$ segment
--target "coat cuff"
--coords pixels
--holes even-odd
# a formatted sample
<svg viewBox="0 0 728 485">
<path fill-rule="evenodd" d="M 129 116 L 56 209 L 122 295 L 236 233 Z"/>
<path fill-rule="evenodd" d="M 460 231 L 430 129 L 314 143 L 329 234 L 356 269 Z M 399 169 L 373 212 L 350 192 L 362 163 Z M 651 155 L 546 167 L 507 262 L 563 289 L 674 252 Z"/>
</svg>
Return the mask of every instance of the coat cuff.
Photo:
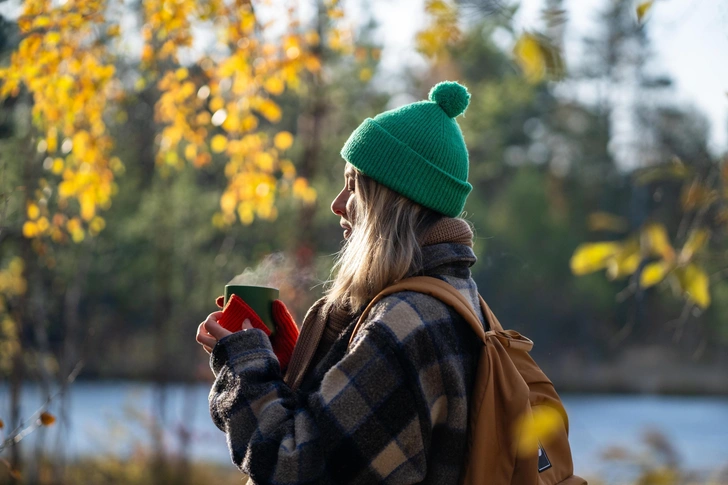
<svg viewBox="0 0 728 485">
<path fill-rule="evenodd" d="M 210 366 L 216 378 L 223 366 L 228 366 L 234 370 L 246 362 L 256 359 L 265 358 L 270 358 L 277 360 L 273 352 L 270 341 L 264 332 L 258 329 L 250 329 L 233 333 L 219 340 L 212 350 L 210 357 Z"/>
</svg>

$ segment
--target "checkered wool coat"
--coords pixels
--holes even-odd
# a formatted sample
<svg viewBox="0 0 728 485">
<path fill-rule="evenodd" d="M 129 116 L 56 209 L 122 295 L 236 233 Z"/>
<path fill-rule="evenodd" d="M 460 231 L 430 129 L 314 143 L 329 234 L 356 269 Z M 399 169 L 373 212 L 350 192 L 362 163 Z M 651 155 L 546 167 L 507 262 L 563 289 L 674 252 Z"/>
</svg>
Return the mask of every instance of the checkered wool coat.
<svg viewBox="0 0 728 485">
<path fill-rule="evenodd" d="M 476 369 L 479 345 L 467 323 L 453 310 L 438 300 L 424 294 L 406 291 L 387 296 L 376 305 L 350 347 L 348 343 L 356 321 L 349 325 L 322 360 L 309 374 L 301 387 L 294 391 L 284 383 L 278 362 L 264 333 L 256 329 L 235 333 L 220 340 L 211 354 L 211 365 L 216 379 L 209 396 L 210 410 L 214 423 L 225 432 L 233 463 L 250 476 L 252 482 L 262 484 L 435 484 L 442 485 L 458 483 L 466 451 L 468 402 Z M 460 244 L 445 243 L 424 247 L 424 274 L 440 278 L 454 285 L 478 310 L 477 289 L 468 269 L 477 260 L 470 247 Z"/>
</svg>

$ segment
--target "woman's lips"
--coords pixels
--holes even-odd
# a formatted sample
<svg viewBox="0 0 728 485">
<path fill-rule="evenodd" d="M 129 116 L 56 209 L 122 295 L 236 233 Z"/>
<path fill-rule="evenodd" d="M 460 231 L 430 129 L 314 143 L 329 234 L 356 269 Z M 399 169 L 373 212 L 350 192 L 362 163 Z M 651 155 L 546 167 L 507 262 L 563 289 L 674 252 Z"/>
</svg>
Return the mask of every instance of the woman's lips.
<svg viewBox="0 0 728 485">
<path fill-rule="evenodd" d="M 344 238 L 347 239 L 351 235 L 352 229 L 350 225 L 343 222 L 339 224 L 344 230 Z"/>
</svg>

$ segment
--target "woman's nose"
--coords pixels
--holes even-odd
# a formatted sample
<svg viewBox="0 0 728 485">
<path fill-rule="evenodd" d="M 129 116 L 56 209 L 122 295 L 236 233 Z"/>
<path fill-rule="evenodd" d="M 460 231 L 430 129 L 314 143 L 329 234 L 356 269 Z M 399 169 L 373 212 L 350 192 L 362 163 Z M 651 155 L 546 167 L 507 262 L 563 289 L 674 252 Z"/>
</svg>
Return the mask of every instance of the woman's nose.
<svg viewBox="0 0 728 485">
<path fill-rule="evenodd" d="M 334 214 L 340 216 L 345 216 L 346 210 L 346 203 L 348 194 L 346 190 L 342 190 L 338 195 L 333 201 L 331 205 L 331 209 Z"/>
</svg>

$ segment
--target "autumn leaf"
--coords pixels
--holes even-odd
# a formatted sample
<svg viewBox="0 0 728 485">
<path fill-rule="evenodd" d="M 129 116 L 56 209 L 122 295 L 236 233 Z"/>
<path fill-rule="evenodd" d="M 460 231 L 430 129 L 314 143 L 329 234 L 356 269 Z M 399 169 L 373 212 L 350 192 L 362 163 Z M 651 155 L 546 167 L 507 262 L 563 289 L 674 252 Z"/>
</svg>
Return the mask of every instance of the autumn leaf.
<svg viewBox="0 0 728 485">
<path fill-rule="evenodd" d="M 46 411 L 42 412 L 39 418 L 40 421 L 43 426 L 50 426 L 54 424 L 56 420 L 55 416 L 54 416 L 50 413 Z"/>
<path fill-rule="evenodd" d="M 223 135 L 219 134 L 213 137 L 210 144 L 210 149 L 215 153 L 221 153 L 226 149 L 228 142 L 227 138 Z"/>
<path fill-rule="evenodd" d="M 700 307 L 704 309 L 710 305 L 711 301 L 709 290 L 709 278 L 706 272 L 696 264 L 692 263 L 684 267 L 678 268 L 675 272 L 678 278 L 680 285 L 686 296 Z"/>
<path fill-rule="evenodd" d="M 280 95 L 284 91 L 285 87 L 284 82 L 280 78 L 274 77 L 269 77 L 265 82 L 264 86 L 265 90 L 274 95 Z"/>
<path fill-rule="evenodd" d="M 1 418 L 0 420 L 0 429 L 3 429 L 4 427 L 4 422 Z"/>
<path fill-rule="evenodd" d="M 660 256 L 667 261 L 672 261 L 675 257 L 675 252 L 670 242 L 666 229 L 663 224 L 655 223 L 651 223 L 644 227 L 641 234 L 643 238 L 646 248 L 646 252 L 654 256 Z"/>
<path fill-rule="evenodd" d="M 667 275 L 672 268 L 672 264 L 662 260 L 660 261 L 651 263 L 646 265 L 643 269 L 640 275 L 640 286 L 645 289 L 660 283 Z"/>
<path fill-rule="evenodd" d="M 607 262 L 607 277 L 613 280 L 623 278 L 632 274 L 637 270 L 641 261 L 641 257 L 639 243 L 636 238 L 633 237 L 624 242 L 618 252 Z"/>
<path fill-rule="evenodd" d="M 31 202 L 31 203 L 28 204 L 27 211 L 27 215 L 30 220 L 35 220 L 39 217 L 40 213 L 40 210 L 37 204 Z"/>
<path fill-rule="evenodd" d="M 651 0 L 649 1 L 644 1 L 638 4 L 636 8 L 637 19 L 639 23 L 643 23 L 645 17 L 652 7 L 655 1 Z"/>
<path fill-rule="evenodd" d="M 274 140 L 274 144 L 277 149 L 281 151 L 284 151 L 291 147 L 293 143 L 293 137 L 291 133 L 287 131 L 281 131 L 275 135 Z"/>
<path fill-rule="evenodd" d="M 532 455 L 538 451 L 539 443 L 547 443 L 564 425 L 561 415 L 557 410 L 549 406 L 535 406 L 533 411 L 522 416 L 515 424 L 514 431 L 518 444 L 518 453 L 522 456 Z"/>
<path fill-rule="evenodd" d="M 267 99 L 262 102 L 258 108 L 258 110 L 266 119 L 272 123 L 277 123 L 282 118 L 282 113 L 280 108 L 274 101 Z"/>
<path fill-rule="evenodd" d="M 563 57 L 559 48 L 553 44 L 548 38 L 540 34 L 528 32 L 524 32 L 519 38 L 514 47 L 513 52 L 516 62 L 523 72 L 527 80 L 532 83 L 537 83 L 548 77 L 553 79 L 557 79 L 563 76 L 565 70 Z"/>
<path fill-rule="evenodd" d="M 577 247 L 570 261 L 570 266 L 573 274 L 578 276 L 588 274 L 603 269 L 607 266 L 609 259 L 614 257 L 618 253 L 623 246 L 617 242 L 598 242 L 596 243 L 586 243 Z"/>
</svg>

